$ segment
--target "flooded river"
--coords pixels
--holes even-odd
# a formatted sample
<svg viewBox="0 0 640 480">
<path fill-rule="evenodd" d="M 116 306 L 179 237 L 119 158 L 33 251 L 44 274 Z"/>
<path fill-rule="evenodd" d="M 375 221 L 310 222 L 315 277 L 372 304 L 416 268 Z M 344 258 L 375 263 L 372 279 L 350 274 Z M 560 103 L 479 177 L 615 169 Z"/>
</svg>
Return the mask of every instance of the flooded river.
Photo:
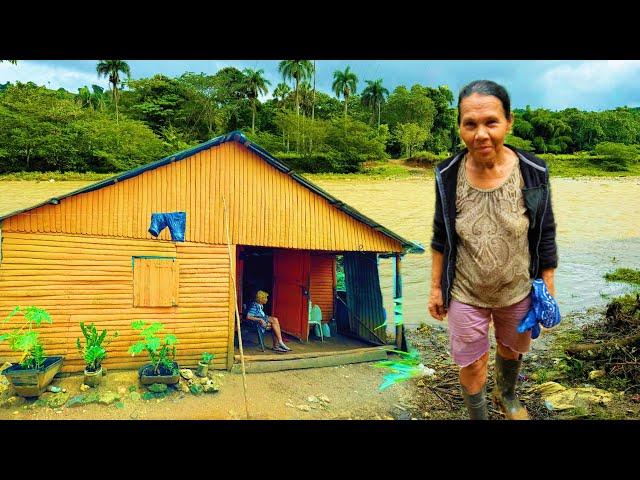
<svg viewBox="0 0 640 480">
<path fill-rule="evenodd" d="M 602 275 L 619 267 L 640 268 L 640 178 L 571 179 L 557 178 L 552 180 L 552 195 L 558 228 L 559 264 L 556 277 L 556 292 L 562 312 L 567 313 L 606 303 L 608 298 L 631 290 L 629 285 L 605 281 Z M 426 177 L 386 180 L 376 180 L 365 178 L 316 179 L 311 176 L 312 181 L 361 212 L 407 239 L 421 243 L 428 249 L 424 255 L 406 255 L 403 260 L 403 283 L 405 322 L 409 325 L 418 325 L 422 322 L 435 322 L 428 314 L 426 308 L 429 291 L 431 262 L 430 243 L 435 194 L 433 178 Z M 27 207 L 55 195 L 74 190 L 93 182 L 0 182 L 0 214 Z M 393 269 L 391 260 L 381 259 L 380 266 L 385 308 L 389 312 L 393 312 Z"/>
<path fill-rule="evenodd" d="M 608 298 L 632 290 L 627 284 L 604 281 L 603 275 L 620 267 L 640 268 L 640 178 L 571 179 L 557 178 L 552 180 L 552 199 L 557 225 L 557 238 L 559 253 L 559 266 L 556 272 L 556 292 L 561 311 L 567 313 L 606 303 Z M 423 177 L 397 180 L 315 180 L 317 184 L 361 212 L 409 240 L 420 242 L 426 247 L 427 253 L 420 255 L 405 255 L 402 266 L 405 321 L 407 325 L 418 325 L 422 322 L 435 322 L 427 312 L 431 265 L 430 243 L 435 194 L 434 178 Z M 380 268 L 384 302 L 387 312 L 393 312 L 393 271 L 392 260 L 380 259 Z"/>
</svg>

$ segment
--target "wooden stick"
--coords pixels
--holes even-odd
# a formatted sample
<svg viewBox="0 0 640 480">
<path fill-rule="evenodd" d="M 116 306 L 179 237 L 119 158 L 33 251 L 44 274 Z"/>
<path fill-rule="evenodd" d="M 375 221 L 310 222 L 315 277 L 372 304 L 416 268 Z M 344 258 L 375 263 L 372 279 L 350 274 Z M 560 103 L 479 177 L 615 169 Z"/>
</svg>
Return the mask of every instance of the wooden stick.
<svg viewBox="0 0 640 480">
<path fill-rule="evenodd" d="M 222 195 L 223 205 L 224 220 L 226 232 L 228 253 L 229 257 L 229 271 L 231 276 L 233 287 L 233 294 L 235 298 L 234 303 L 234 308 L 238 334 L 241 363 L 242 378 L 243 380 L 243 387 L 245 407 L 246 418 L 249 419 L 249 414 L 246 381 L 246 377 L 241 328 L 237 302 L 237 290 L 235 278 L 235 272 L 232 271 L 232 268 L 235 263 L 232 259 L 230 244 L 229 226 L 226 203 L 224 195 Z M 232 348 L 231 344 L 228 348 Z"/>
</svg>

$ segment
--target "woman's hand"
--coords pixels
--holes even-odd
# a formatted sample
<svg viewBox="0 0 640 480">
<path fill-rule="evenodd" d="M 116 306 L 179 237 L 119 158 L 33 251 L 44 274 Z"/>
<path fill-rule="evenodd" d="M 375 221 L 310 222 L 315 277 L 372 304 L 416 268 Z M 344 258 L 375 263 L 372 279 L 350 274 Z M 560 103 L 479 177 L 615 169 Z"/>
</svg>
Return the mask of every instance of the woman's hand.
<svg viewBox="0 0 640 480">
<path fill-rule="evenodd" d="M 441 321 L 445 318 L 446 314 L 446 310 L 444 306 L 442 291 L 440 287 L 432 287 L 428 304 L 429 313 L 436 319 Z"/>
</svg>

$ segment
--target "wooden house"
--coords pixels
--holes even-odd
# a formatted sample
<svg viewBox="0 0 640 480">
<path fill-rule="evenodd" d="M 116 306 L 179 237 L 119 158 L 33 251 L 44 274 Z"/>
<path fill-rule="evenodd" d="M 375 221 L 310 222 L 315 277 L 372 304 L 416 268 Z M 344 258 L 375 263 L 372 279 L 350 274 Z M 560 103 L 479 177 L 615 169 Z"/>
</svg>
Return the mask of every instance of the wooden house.
<svg viewBox="0 0 640 480">
<path fill-rule="evenodd" d="M 234 365 L 235 305 L 244 305 L 257 287 L 271 293 L 265 310 L 278 316 L 284 331 L 306 343 L 308 339 L 308 301 L 320 305 L 325 323 L 335 317 L 336 256 L 343 255 L 347 282 L 347 318 L 337 325 L 342 333 L 379 346 L 386 342 L 377 266 L 377 254 L 399 255 L 422 248 L 383 227 L 306 180 L 236 131 L 174 155 L 23 210 L 0 216 L 0 318 L 4 318 L 15 305 L 35 305 L 49 310 L 54 324 L 41 326 L 41 336 L 48 355 L 65 355 L 64 371 L 81 371 L 84 366 L 75 346 L 80 321 L 121 333 L 109 346 L 106 368 L 134 368 L 146 363 L 145 357 L 128 355 L 127 348 L 140 338 L 131 327 L 132 320 L 161 321 L 179 340 L 177 362 L 193 367 L 204 350 L 215 354 L 214 368 L 229 369 Z M 173 241 L 167 228 L 156 238 L 148 232 L 152 213 L 186 212 L 185 241 Z M 0 346 L 0 360 L 17 360 L 4 341 Z"/>
</svg>

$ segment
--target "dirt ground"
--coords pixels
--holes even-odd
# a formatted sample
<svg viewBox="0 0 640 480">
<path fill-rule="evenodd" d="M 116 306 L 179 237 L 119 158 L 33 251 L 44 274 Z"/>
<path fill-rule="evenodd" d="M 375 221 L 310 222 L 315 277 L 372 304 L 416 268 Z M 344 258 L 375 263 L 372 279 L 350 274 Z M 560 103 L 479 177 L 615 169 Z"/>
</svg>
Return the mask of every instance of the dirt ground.
<svg viewBox="0 0 640 480">
<path fill-rule="evenodd" d="M 410 383 L 400 384 L 380 392 L 378 388 L 384 372 L 370 363 L 361 363 L 342 366 L 255 374 L 246 374 L 249 419 L 307 420 L 312 419 L 355 419 L 378 420 L 409 419 L 414 386 Z M 79 419 L 83 420 L 102 419 L 167 420 L 246 419 L 242 375 L 217 371 L 209 374 L 220 386 L 219 392 L 199 395 L 174 391 L 162 399 L 131 399 L 131 388 L 142 394 L 146 389 L 139 384 L 136 371 L 110 371 L 98 390 L 118 392 L 123 401 L 106 405 L 94 403 L 69 407 L 52 408 L 37 405 L 35 400 L 20 401 L 16 404 L 0 409 L 0 419 L 24 420 L 47 419 Z M 80 394 L 83 375 L 73 375 L 66 378 L 55 379 L 52 385 L 66 388 L 71 397 Z M 57 394 L 46 392 L 40 398 L 46 400 Z"/>
<path fill-rule="evenodd" d="M 62 406 L 50 406 L 60 394 L 45 392 L 39 399 L 26 400 L 12 396 L 12 389 L 2 382 L 5 377 L 0 378 L 0 419 L 23 420 L 55 419 L 102 420 L 212 420 L 217 419 L 236 420 L 251 419 L 296 420 L 334 419 L 345 420 L 454 420 L 467 418 L 458 386 L 458 370 L 449 357 L 446 325 L 426 326 L 406 332 L 410 345 L 419 351 L 422 364 L 436 370 L 435 376 L 413 378 L 380 391 L 379 387 L 387 371 L 368 363 L 267 373 L 246 374 L 249 417 L 245 412 L 242 375 L 218 371 L 209 372 L 209 377 L 219 385 L 219 392 L 197 395 L 172 389 L 162 398 L 143 399 L 151 395 L 139 384 L 136 371 L 109 371 L 100 387 L 87 391 L 111 396 L 109 404 L 92 403 L 68 406 L 68 399 L 81 394 L 82 374 L 55 379 L 51 385 L 67 389 Z M 575 321 L 585 319 L 569 316 L 560 326 L 548 331 L 532 343 L 532 350 L 525 358 L 517 392 L 533 420 L 562 419 L 640 419 L 640 396 L 632 389 L 626 392 L 609 389 L 614 395 L 614 400 L 606 406 L 564 411 L 549 411 L 539 396 L 531 391 L 534 386 L 548 380 L 554 368 L 566 361 L 562 354 L 564 341 L 576 333 Z M 555 380 L 567 386 L 590 386 L 587 382 L 578 383 L 560 375 Z M 493 341 L 487 390 L 491 391 L 495 341 Z M 502 418 L 489 402 L 490 419 Z M 602 312 L 590 312 L 591 321 L 597 321 Z"/>
</svg>

